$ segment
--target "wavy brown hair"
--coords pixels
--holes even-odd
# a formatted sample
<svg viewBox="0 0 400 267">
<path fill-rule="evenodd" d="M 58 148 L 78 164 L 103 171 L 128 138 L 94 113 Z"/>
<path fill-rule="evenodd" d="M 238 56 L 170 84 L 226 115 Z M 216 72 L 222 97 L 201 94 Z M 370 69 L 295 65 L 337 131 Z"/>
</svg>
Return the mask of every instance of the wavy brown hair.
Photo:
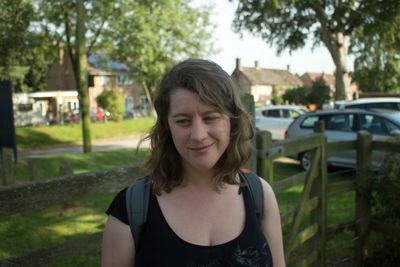
<svg viewBox="0 0 400 267">
<path fill-rule="evenodd" d="M 151 153 L 148 159 L 146 166 L 153 175 L 153 192 L 160 195 L 162 191 L 169 192 L 175 187 L 181 184 L 183 178 L 182 173 L 181 157 L 175 147 L 170 131 L 168 123 L 168 117 L 171 91 L 180 88 L 194 92 L 199 95 L 201 101 L 210 106 L 215 107 L 219 112 L 229 115 L 231 127 L 230 134 L 230 142 L 227 148 L 214 167 L 215 174 L 213 179 L 213 183 L 217 190 L 225 184 L 240 184 L 236 177 L 239 170 L 248 160 L 252 152 L 252 148 L 250 141 L 254 134 L 254 130 L 250 118 L 244 109 L 239 97 L 239 90 L 229 75 L 219 66 L 215 63 L 210 61 L 198 59 L 188 59 L 176 65 L 164 75 L 158 88 L 154 102 L 154 106 L 158 116 L 155 124 L 146 138 L 151 140 Z"/>
</svg>

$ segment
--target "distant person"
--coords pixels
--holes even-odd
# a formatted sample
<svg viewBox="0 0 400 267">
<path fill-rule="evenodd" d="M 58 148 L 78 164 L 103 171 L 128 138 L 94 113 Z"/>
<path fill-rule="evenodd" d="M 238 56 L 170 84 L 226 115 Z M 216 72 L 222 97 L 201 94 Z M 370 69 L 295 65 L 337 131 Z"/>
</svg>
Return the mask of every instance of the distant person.
<svg viewBox="0 0 400 267">
<path fill-rule="evenodd" d="M 165 74 L 159 86 L 154 104 L 157 115 L 157 120 L 148 137 L 151 141 L 151 153 L 146 164 L 151 174 L 146 178 L 151 184 L 151 193 L 146 221 L 140 235 L 140 240 L 136 248 L 129 224 L 126 199 L 127 189 L 122 190 L 114 199 L 107 211 L 109 216 L 104 230 L 102 246 L 102 266 L 281 266 L 285 266 L 284 259 L 280 214 L 275 196 L 269 184 L 255 175 L 251 176 L 260 184 L 259 190 L 263 193 L 263 205 L 262 216 L 258 222 L 253 194 L 243 179 L 249 173 L 240 169 L 250 157 L 252 149 L 250 142 L 254 132 L 250 120 L 239 99 L 237 90 L 230 76 L 213 62 L 197 59 L 188 59 L 178 64 Z"/>
</svg>

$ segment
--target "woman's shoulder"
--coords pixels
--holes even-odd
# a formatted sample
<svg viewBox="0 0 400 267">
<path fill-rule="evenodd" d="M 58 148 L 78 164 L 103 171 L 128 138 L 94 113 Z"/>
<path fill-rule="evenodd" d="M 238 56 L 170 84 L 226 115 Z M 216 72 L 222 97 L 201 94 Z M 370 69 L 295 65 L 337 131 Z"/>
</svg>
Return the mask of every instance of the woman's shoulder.
<svg viewBox="0 0 400 267">
<path fill-rule="evenodd" d="M 127 187 L 126 187 L 117 194 L 114 198 L 112 202 L 106 211 L 107 215 L 111 215 L 126 224 L 129 225 L 129 221 L 127 213 L 126 204 L 126 195 Z"/>
</svg>

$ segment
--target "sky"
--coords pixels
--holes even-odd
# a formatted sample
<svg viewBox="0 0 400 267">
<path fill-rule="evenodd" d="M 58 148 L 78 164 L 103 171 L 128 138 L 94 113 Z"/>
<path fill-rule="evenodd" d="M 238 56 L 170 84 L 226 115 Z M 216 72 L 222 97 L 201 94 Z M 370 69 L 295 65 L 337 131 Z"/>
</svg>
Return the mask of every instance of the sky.
<svg viewBox="0 0 400 267">
<path fill-rule="evenodd" d="M 304 49 L 294 51 L 290 54 L 286 49 L 279 57 L 276 53 L 277 49 L 269 46 L 266 42 L 247 33 L 243 34 L 242 40 L 239 34 L 233 32 L 232 25 L 236 5 L 228 0 L 195 0 L 193 5 L 212 4 L 214 7 L 212 11 L 211 20 L 216 26 L 214 37 L 215 40 L 214 45 L 220 52 L 208 58 L 221 66 L 226 71 L 231 74 L 235 68 L 236 58 L 241 58 L 241 65 L 244 67 L 253 67 L 256 60 L 258 61 L 261 68 L 286 69 L 289 64 L 290 73 L 301 75 L 307 72 L 316 72 L 333 74 L 335 67 L 331 57 L 327 49 L 322 45 L 312 50 L 312 46 L 310 42 Z M 350 70 L 353 70 L 353 60 L 350 55 L 348 66 Z"/>
</svg>

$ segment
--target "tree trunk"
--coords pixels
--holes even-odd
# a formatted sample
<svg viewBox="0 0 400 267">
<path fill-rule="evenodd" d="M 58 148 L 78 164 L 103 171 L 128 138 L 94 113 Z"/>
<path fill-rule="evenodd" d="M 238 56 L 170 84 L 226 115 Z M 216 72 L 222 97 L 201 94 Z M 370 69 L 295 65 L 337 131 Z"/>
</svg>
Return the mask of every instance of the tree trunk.
<svg viewBox="0 0 400 267">
<path fill-rule="evenodd" d="M 347 59 L 349 48 L 349 36 L 345 35 L 344 32 L 339 32 L 331 33 L 331 32 L 326 21 L 325 12 L 320 4 L 314 8 L 317 18 L 321 25 L 321 39 L 327 48 L 330 53 L 336 67 L 335 76 L 335 85 L 336 89 L 335 94 L 335 100 L 344 100 L 348 98 L 347 96 L 350 91 L 350 83 L 351 81 L 347 65 Z"/>
<path fill-rule="evenodd" d="M 146 82 L 143 81 L 142 84 L 145 91 L 146 97 L 148 101 L 149 109 L 149 113 L 152 117 L 156 117 L 155 111 L 154 109 L 154 105 L 152 100 L 150 91 L 146 83 Z"/>
<path fill-rule="evenodd" d="M 89 153 L 92 151 L 90 129 L 89 99 L 88 94 L 87 67 L 87 59 L 85 43 L 85 34 L 86 30 L 84 20 L 85 22 L 85 9 L 84 5 L 83 0 L 77 0 L 77 18 L 76 41 L 76 75 L 77 86 L 79 94 L 79 101 L 82 120 L 82 127 L 83 149 L 84 153 Z"/>
<path fill-rule="evenodd" d="M 342 33 L 336 33 L 333 44 L 329 50 L 333 59 L 334 63 L 336 67 L 335 76 L 335 85 L 336 89 L 335 94 L 335 100 L 345 100 L 350 98 L 350 86 L 351 80 L 349 72 L 347 65 L 347 59 L 349 48 L 349 36 L 347 36 Z"/>
</svg>

